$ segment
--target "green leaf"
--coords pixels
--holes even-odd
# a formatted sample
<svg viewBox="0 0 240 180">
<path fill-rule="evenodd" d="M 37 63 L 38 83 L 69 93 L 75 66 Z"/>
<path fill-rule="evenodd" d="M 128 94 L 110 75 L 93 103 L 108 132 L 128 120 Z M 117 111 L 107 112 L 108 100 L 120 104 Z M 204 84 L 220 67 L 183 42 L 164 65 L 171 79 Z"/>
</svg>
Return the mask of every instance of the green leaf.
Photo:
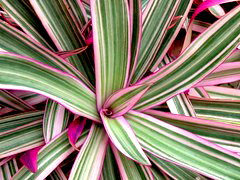
<svg viewBox="0 0 240 180">
<path fill-rule="evenodd" d="M 140 85 L 135 86 L 131 86 L 126 88 L 124 88 L 115 92 L 107 98 L 102 108 L 104 112 L 109 111 L 111 119 L 116 117 L 121 116 L 127 112 L 127 111 L 131 110 L 134 106 L 139 100 L 146 92 L 150 87 L 150 84 L 146 84 L 148 83 Z"/>
<path fill-rule="evenodd" d="M 67 180 L 67 178 L 60 167 L 58 166 L 48 177 L 52 180 Z"/>
<path fill-rule="evenodd" d="M 7 180 L 11 179 L 12 176 L 18 171 L 18 167 L 17 163 L 16 158 L 12 158 L 12 159 L 4 164 L 5 165 L 0 166 L 0 179 L 3 180 Z"/>
<path fill-rule="evenodd" d="M 117 180 L 121 179 L 118 168 L 116 162 L 114 155 L 111 149 L 110 145 L 109 144 L 106 152 L 106 155 L 103 166 L 101 178 L 103 180 Z"/>
<path fill-rule="evenodd" d="M 43 116 L 44 112 L 42 111 L 29 111 L 31 112 L 26 112 L 12 115 L 6 116 L 0 118 L 0 133 L 6 131 L 10 130 L 14 128 L 16 128 L 20 126 L 25 125 L 32 122 L 43 119 Z"/>
<path fill-rule="evenodd" d="M 33 58 L 42 63 L 61 70 L 76 77 L 81 80 L 92 90 L 94 89 L 93 87 L 86 77 L 84 76 L 75 68 L 69 63 L 52 52 L 44 47 L 33 39 L 28 36 L 20 31 L 1 21 L 0 22 L 0 48 L 1 48 L 9 52 L 13 52 L 19 54 Z"/>
<path fill-rule="evenodd" d="M 227 123 L 218 122 L 211 120 L 209 120 L 197 118 L 188 117 L 180 115 L 176 115 L 159 111 L 151 110 L 146 110 L 148 111 L 144 111 L 144 113 L 148 114 L 158 119 L 160 119 L 165 122 L 186 130 L 202 137 L 210 141 L 221 145 L 234 147 L 239 149 L 240 145 L 240 130 L 239 126 L 226 124 Z"/>
<path fill-rule="evenodd" d="M 42 120 L 39 120 L 20 126 L 16 128 L 13 128 L 10 130 L 3 132 L 0 133 L 0 140 L 1 144 L 0 149 L 0 158 L 9 157 L 7 156 L 13 155 L 32 149 L 41 145 L 45 143 L 44 142 L 42 131 Z"/>
<path fill-rule="evenodd" d="M 119 151 L 129 158 L 142 164 L 147 165 L 152 165 L 143 151 L 135 135 L 133 130 L 127 121 L 123 116 L 120 116 L 116 118 L 111 118 L 107 117 L 101 110 L 100 115 L 105 129 L 112 143 L 117 147 Z"/>
<path fill-rule="evenodd" d="M 6 90 L 0 90 L 0 104 L 4 106 L 6 106 L 13 109 L 22 111 L 27 110 L 35 110 L 35 108 L 29 104 L 19 98 L 13 94 L 9 92 Z"/>
<path fill-rule="evenodd" d="M 97 104 L 97 108 L 100 109 L 107 97 L 115 91 L 120 89 L 126 86 L 128 79 L 129 74 L 130 58 L 130 25 L 129 18 L 128 5 L 126 0 L 120 0 L 116 1 L 108 0 L 100 1 L 102 0 L 92 0 L 91 3 L 92 25 L 93 27 L 93 40 L 95 68 L 96 84 Z"/>
<path fill-rule="evenodd" d="M 80 151 L 75 161 L 70 174 L 69 179 L 69 180 L 84 179 L 97 179 L 100 177 L 103 163 L 104 161 L 105 156 L 108 143 L 108 137 L 105 132 L 103 128 L 100 126 L 93 124 L 91 128 L 87 138 L 80 150 Z"/>
<path fill-rule="evenodd" d="M 144 110 L 152 107 L 162 103 L 174 96 L 180 93 L 185 91 L 200 81 L 209 74 L 224 61 L 233 50 L 237 47 L 240 36 L 239 32 L 240 14 L 240 8 L 235 8 L 215 23 L 210 27 L 196 39 L 176 60 L 170 63 L 159 70 L 155 73 L 138 82 L 138 84 L 145 83 L 155 83 L 145 94 L 135 107 L 134 109 L 140 110 Z"/>
<path fill-rule="evenodd" d="M 175 24 L 173 28 L 169 29 L 166 33 L 166 34 L 158 51 L 150 67 L 152 71 L 155 71 L 162 60 L 173 43 L 180 31 L 187 17 L 193 2 L 193 0 L 181 0 L 178 7 L 176 12 L 175 17 L 181 17 L 181 19 Z"/>
<path fill-rule="evenodd" d="M 120 172 L 121 178 L 124 179 L 138 180 L 141 179 L 146 180 L 150 180 L 150 178 L 147 178 L 149 177 L 145 175 L 140 165 L 140 164 L 137 163 L 133 161 L 125 156 L 120 152 L 117 149 L 113 144 L 111 144 L 111 148 L 114 154 L 118 168 Z"/>
<path fill-rule="evenodd" d="M 142 36 L 142 4 L 141 0 L 128 0 L 129 8 L 130 27 L 131 33 L 131 54 L 130 69 L 129 84 L 131 79 L 135 71 L 138 59 L 138 55 L 140 48 Z"/>
<path fill-rule="evenodd" d="M 169 162 L 156 157 L 149 153 L 148 152 L 148 157 L 157 165 L 159 169 L 164 170 L 164 172 L 168 174 L 168 175 L 174 179 L 180 179 L 185 180 L 183 179 L 192 180 L 197 180 L 195 179 L 202 180 L 206 180 L 205 178 L 198 174 L 192 171 L 181 167 Z"/>
<path fill-rule="evenodd" d="M 240 158 L 237 154 L 222 148 L 191 133 L 182 129 L 176 127 L 168 124 L 158 119 L 156 119 L 148 115 L 134 111 L 129 111 L 125 116 L 134 130 L 142 147 L 147 151 L 154 155 L 178 164 L 185 167 L 215 179 L 234 179 L 238 178 L 238 173 L 240 169 Z"/>
<path fill-rule="evenodd" d="M 31 3 L 37 15 L 39 16 L 42 23 L 55 44 L 59 51 L 73 50 L 81 47 L 86 46 L 84 39 L 81 33 L 81 29 L 79 29 L 75 20 L 75 23 L 70 13 L 71 11 L 71 6 L 67 6 L 66 0 L 45 1 L 39 0 L 30 0 Z M 88 78 L 91 83 L 94 83 L 94 72 L 92 55 L 88 48 L 87 50 L 83 52 L 79 55 L 73 56 L 68 58 L 69 62 L 77 68 L 83 75 L 83 76 Z"/>
<path fill-rule="evenodd" d="M 86 117 L 95 121 L 100 122 L 96 108 L 95 94 L 86 87 L 82 82 L 71 76 L 64 74 L 61 72 L 38 63 L 31 59 L 21 56 L 16 55 L 9 53 L 0 53 L 0 88 L 28 90 L 36 92 L 44 95 L 50 97 L 69 109 L 71 111 L 75 113 Z M 18 69 L 18 71 L 15 70 Z"/>
<path fill-rule="evenodd" d="M 13 180 L 23 179 L 26 180 L 38 179 L 39 178 L 43 179 L 45 178 L 65 159 L 75 150 L 70 144 L 68 140 L 67 131 L 68 130 L 66 130 L 58 136 L 50 141 L 49 143 L 42 147 L 38 154 L 38 170 L 35 174 L 31 172 L 25 167 L 23 167 L 14 175 Z M 83 133 L 76 144 L 77 147 L 80 147 L 84 142 L 86 138 L 88 131 L 88 130 Z"/>
<path fill-rule="evenodd" d="M 40 43 L 47 48 L 52 50 L 56 49 L 55 45 L 52 43 L 50 38 L 45 30 L 42 25 L 36 14 L 27 0 L 16 1 L 12 0 L 1 0 L 4 9 L 19 26 L 21 27 L 24 32 Z"/>
<path fill-rule="evenodd" d="M 45 112 L 43 122 L 43 128 L 44 138 L 46 143 L 65 130 L 68 124 L 68 123 L 70 112 L 65 108 L 61 105 L 56 102 L 49 99 L 47 103 L 45 108 Z"/>
<path fill-rule="evenodd" d="M 226 87 L 214 86 L 206 86 L 208 87 L 204 87 L 208 94 L 209 94 L 210 98 L 215 99 L 223 99 L 236 100 L 240 100 L 240 90 L 238 89 L 230 88 Z M 190 92 L 191 93 L 191 89 Z M 193 94 L 189 94 L 191 95 Z"/>
<path fill-rule="evenodd" d="M 239 125 L 240 123 L 240 114 L 239 110 L 240 106 L 240 101 L 238 100 L 220 100 L 214 99 L 200 98 L 196 98 L 190 97 L 190 99 L 196 112 L 197 116 L 197 117 L 205 119 L 207 119 L 215 121 L 222 122 L 230 124 Z"/>
<path fill-rule="evenodd" d="M 155 57 L 159 49 L 173 17 L 175 15 L 177 8 L 179 5 L 179 1 L 175 0 L 163 0 L 159 1 L 149 1 L 148 5 L 144 11 L 142 17 L 142 39 L 137 66 L 133 77 L 131 83 L 133 84 L 135 83 L 146 73 Z"/>
</svg>

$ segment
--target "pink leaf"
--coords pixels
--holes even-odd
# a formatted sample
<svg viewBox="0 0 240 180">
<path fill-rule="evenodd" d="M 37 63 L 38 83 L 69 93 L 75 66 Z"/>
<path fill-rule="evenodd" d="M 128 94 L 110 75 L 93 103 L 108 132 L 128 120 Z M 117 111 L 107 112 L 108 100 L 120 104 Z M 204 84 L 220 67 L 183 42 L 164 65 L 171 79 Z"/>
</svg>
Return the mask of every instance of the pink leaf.
<svg viewBox="0 0 240 180">
<path fill-rule="evenodd" d="M 79 151 L 79 149 L 75 146 L 77 145 L 75 145 L 78 139 L 81 135 L 84 127 L 86 123 L 86 118 L 83 118 L 83 120 L 80 116 L 79 118 L 75 119 L 70 125 L 68 129 L 68 136 L 70 144 L 77 150 Z"/>
<path fill-rule="evenodd" d="M 41 146 L 38 147 L 25 152 L 21 157 L 20 160 L 24 166 L 26 166 L 31 172 L 36 173 L 38 168 L 37 166 L 38 154 L 39 150 L 43 147 Z"/>
</svg>

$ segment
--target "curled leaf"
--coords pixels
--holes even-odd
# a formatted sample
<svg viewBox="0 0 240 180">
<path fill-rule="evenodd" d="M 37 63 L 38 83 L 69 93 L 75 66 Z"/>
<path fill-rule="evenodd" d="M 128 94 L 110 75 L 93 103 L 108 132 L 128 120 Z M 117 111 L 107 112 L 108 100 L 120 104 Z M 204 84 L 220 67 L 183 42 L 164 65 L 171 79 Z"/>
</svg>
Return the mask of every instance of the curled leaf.
<svg viewBox="0 0 240 180">
<path fill-rule="evenodd" d="M 26 166 L 31 172 L 36 173 L 38 168 L 37 163 L 38 157 L 38 153 L 42 146 L 39 146 L 39 147 L 32 149 L 26 152 L 21 156 L 20 160 L 24 166 Z"/>
<path fill-rule="evenodd" d="M 75 145 L 78 139 L 81 135 L 84 127 L 86 123 L 86 118 L 78 117 L 80 118 L 75 119 L 70 125 L 68 129 L 68 138 L 70 143 L 75 149 L 79 151 L 79 149 L 75 146 L 77 145 Z"/>
</svg>

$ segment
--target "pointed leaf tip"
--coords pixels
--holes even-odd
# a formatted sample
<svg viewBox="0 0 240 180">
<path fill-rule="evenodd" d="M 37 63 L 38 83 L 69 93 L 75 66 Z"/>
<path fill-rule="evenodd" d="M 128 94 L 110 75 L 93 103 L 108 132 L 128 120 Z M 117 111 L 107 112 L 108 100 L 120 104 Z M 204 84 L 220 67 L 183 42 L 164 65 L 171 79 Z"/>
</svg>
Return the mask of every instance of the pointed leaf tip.
<svg viewBox="0 0 240 180">
<path fill-rule="evenodd" d="M 75 146 L 77 145 L 75 145 L 78 139 L 81 135 L 84 127 L 86 123 L 86 118 L 78 117 L 80 118 L 75 119 L 70 125 L 68 129 L 68 138 L 70 143 L 75 149 L 79 151 L 79 149 Z"/>
<path fill-rule="evenodd" d="M 36 173 L 38 168 L 37 162 L 38 158 L 38 154 L 39 150 L 43 147 L 41 146 L 38 147 L 25 152 L 21 157 L 20 160 L 24 166 L 26 166 L 31 172 Z"/>
<path fill-rule="evenodd" d="M 111 141 L 116 147 L 119 151 L 127 157 L 135 161 L 144 165 L 150 166 L 151 164 L 149 160 L 142 149 L 133 130 L 126 119 L 122 116 L 113 119 L 108 117 L 103 114 L 103 110 L 102 112 L 101 110 L 100 115 L 102 119 L 104 127 Z"/>
<path fill-rule="evenodd" d="M 151 86 L 151 84 L 145 83 L 143 84 L 136 85 L 129 87 L 125 88 L 117 91 L 110 96 L 108 98 L 105 102 L 103 106 L 103 113 L 107 116 L 113 118 L 115 118 L 123 115 L 133 108 L 134 106 L 147 91 Z"/>
</svg>

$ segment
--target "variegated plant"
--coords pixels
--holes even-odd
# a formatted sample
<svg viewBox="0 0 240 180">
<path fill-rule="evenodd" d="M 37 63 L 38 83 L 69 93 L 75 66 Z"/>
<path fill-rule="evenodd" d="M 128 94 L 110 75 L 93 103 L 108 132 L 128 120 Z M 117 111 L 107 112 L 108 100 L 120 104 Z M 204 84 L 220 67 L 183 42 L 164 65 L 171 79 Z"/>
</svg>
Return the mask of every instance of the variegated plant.
<svg viewBox="0 0 240 180">
<path fill-rule="evenodd" d="M 240 72 L 240 54 L 238 49 L 240 38 L 240 6 L 238 1 L 232 2 L 230 11 L 219 4 L 234 1 L 229 0 L 85 0 L 1 0 L 0 45 L 0 180 L 68 179 L 73 180 L 98 179 L 137 179 L 181 179 L 185 180 L 198 179 L 240 179 L 240 92 L 239 88 Z M 194 19 L 201 11 L 208 11 L 208 17 L 219 19 L 212 23 Z M 193 33 L 199 35 L 192 42 L 191 38 Z M 219 84 L 228 84 L 233 82 L 232 87 Z M 186 38 L 181 34 L 186 30 Z"/>
</svg>

